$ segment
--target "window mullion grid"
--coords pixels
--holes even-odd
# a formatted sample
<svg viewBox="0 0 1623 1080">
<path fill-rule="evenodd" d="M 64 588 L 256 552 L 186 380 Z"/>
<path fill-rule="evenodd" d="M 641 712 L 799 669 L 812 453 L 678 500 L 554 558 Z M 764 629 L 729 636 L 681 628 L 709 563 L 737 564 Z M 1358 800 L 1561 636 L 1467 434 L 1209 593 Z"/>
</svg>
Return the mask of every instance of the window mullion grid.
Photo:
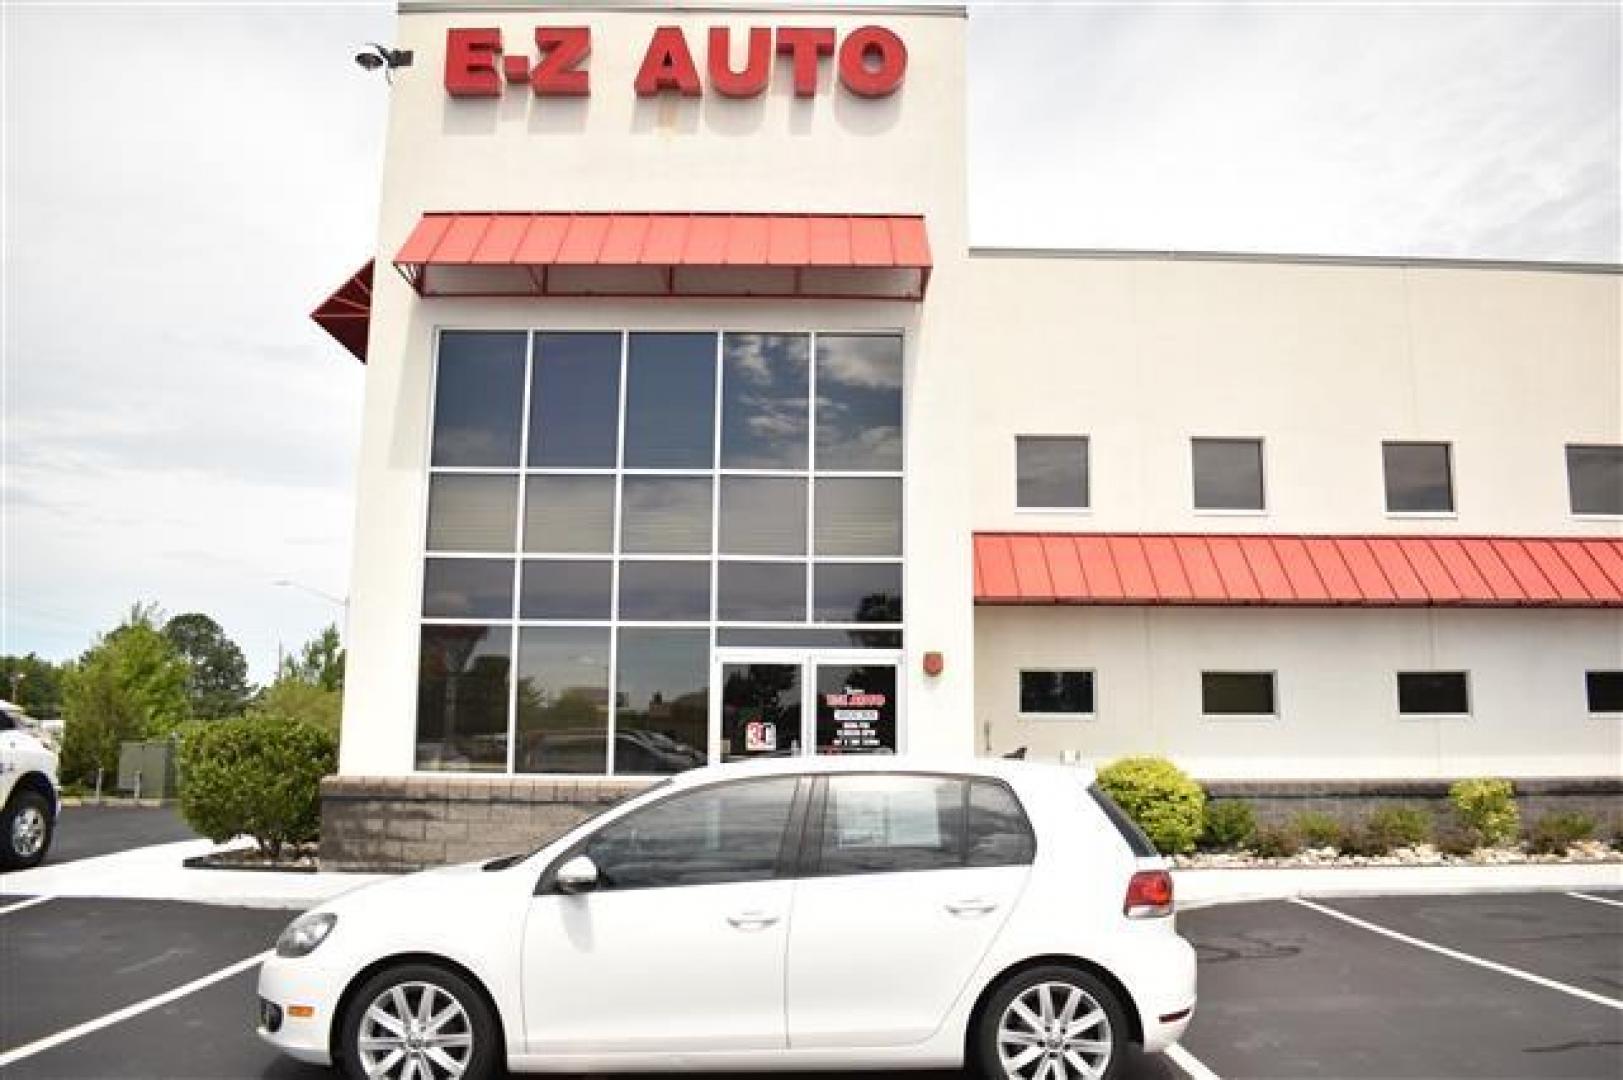
<svg viewBox="0 0 1623 1080">
<path fill-rule="evenodd" d="M 629 332 L 622 332 L 618 394 L 616 448 L 611 545 L 611 589 L 609 619 L 610 627 L 609 662 L 610 672 L 606 746 L 605 775 L 613 776 L 615 768 L 614 751 L 617 728 L 619 671 L 618 664 L 619 618 L 619 598 L 621 574 L 621 543 L 624 455 L 626 431 L 626 411 L 628 398 Z"/>
<path fill-rule="evenodd" d="M 509 614 L 510 651 L 506 758 L 505 771 L 508 776 L 514 774 L 516 766 L 518 680 L 521 644 L 518 619 L 521 610 L 524 537 L 526 518 L 526 482 L 522 471 L 528 461 L 528 449 L 537 334 L 532 331 L 526 335 L 525 375 L 521 397 L 520 438 L 517 487 L 517 506 L 514 530 L 513 593 Z"/>
<path fill-rule="evenodd" d="M 712 729 L 712 715 L 719 715 L 721 703 L 709 699 L 719 693 L 718 680 L 714 676 L 718 669 L 715 661 L 719 612 L 720 519 L 722 442 L 725 368 L 724 357 L 725 332 L 717 332 L 716 337 L 716 359 L 714 386 L 712 466 L 711 476 L 712 496 L 709 619 L 706 629 L 707 651 L 705 669 L 708 682 L 705 724 L 706 762 L 714 765 L 719 759 L 719 737 Z"/>
</svg>

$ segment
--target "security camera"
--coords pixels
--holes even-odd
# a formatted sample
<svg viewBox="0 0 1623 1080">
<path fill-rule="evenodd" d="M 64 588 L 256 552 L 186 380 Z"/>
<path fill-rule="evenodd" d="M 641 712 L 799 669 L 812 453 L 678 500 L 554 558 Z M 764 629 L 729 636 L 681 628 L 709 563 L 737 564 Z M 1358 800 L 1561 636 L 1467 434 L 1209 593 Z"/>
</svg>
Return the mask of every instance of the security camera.
<svg viewBox="0 0 1623 1080">
<path fill-rule="evenodd" d="M 354 57 L 355 63 L 368 72 L 384 68 L 386 77 L 392 82 L 392 73 L 395 69 L 411 66 L 413 59 L 412 50 L 390 49 L 376 43 L 368 43 L 367 48 L 357 53 Z"/>
<path fill-rule="evenodd" d="M 386 58 L 376 51 L 361 51 L 354 56 L 354 62 L 366 71 L 374 71 L 386 65 Z"/>
</svg>

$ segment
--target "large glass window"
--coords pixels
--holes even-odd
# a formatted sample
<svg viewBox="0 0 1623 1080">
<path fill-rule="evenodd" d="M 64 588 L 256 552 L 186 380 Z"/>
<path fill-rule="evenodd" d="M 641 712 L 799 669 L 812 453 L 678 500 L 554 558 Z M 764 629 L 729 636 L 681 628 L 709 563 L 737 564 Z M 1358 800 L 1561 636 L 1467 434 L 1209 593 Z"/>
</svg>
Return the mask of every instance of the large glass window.
<svg viewBox="0 0 1623 1080">
<path fill-rule="evenodd" d="M 509 701 L 513 630 L 511 626 L 429 625 L 421 629 L 416 766 L 420 770 L 504 771 L 507 767 Z"/>
<path fill-rule="evenodd" d="M 721 461 L 722 468 L 745 469 L 806 469 L 809 380 L 809 336 L 803 335 L 745 334 L 725 334 Z"/>
<path fill-rule="evenodd" d="M 657 629 L 627 628 L 619 631 L 615 700 L 615 771 L 633 774 L 673 774 L 706 763 L 709 704 L 709 631 L 701 629 Z"/>
<path fill-rule="evenodd" d="M 1262 440 L 1239 438 L 1194 438 L 1192 442 L 1192 466 L 1195 509 L 1204 510 L 1261 511 L 1265 508 L 1262 450 Z"/>
<path fill-rule="evenodd" d="M 1569 445 L 1566 449 L 1570 503 L 1573 514 L 1623 515 L 1623 445 Z"/>
<path fill-rule="evenodd" d="M 865 471 L 901 471 L 903 460 L 902 397 L 903 375 L 902 338 L 889 335 L 818 335 L 816 347 L 816 468 L 820 470 Z"/>
<path fill-rule="evenodd" d="M 705 469 L 713 467 L 714 417 L 717 338 L 712 334 L 630 334 L 625 427 L 625 465 L 632 468 Z"/>
<path fill-rule="evenodd" d="M 1444 443 L 1386 442 L 1382 446 L 1387 511 L 1391 513 L 1446 513 L 1454 510 L 1450 445 Z"/>
<path fill-rule="evenodd" d="M 435 421 L 431 459 L 434 466 L 463 467 L 510 466 L 518 462 L 527 341 L 524 333 L 505 333 L 448 331 L 441 334 L 435 396 Z"/>
<path fill-rule="evenodd" d="M 604 773 L 609 711 L 610 631 L 602 628 L 526 627 L 519 632 L 516 769 L 521 772 L 572 773 Z"/>
<path fill-rule="evenodd" d="M 445 331 L 439 336 L 422 573 L 423 671 L 419 701 L 419 758 L 424 768 L 639 775 L 675 772 L 710 760 L 711 650 L 736 645 L 900 652 L 903 608 L 903 341 L 899 333 L 546 331 Z M 887 749 L 898 743 L 893 686 L 876 735 Z M 465 637 L 478 643 L 471 666 L 457 667 L 453 647 Z M 852 728 L 840 738 L 869 738 Z"/>
</svg>

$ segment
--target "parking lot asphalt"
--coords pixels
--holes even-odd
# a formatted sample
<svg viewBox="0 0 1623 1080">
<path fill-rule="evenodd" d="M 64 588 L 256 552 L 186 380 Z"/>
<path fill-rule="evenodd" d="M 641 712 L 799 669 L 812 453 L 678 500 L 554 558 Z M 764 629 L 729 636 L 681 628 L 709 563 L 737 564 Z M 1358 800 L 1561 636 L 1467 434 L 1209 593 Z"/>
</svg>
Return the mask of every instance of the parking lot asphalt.
<svg viewBox="0 0 1623 1080">
<path fill-rule="evenodd" d="M 1623 893 L 1600 897 L 1611 904 L 1560 894 L 1323 901 L 1315 907 L 1284 901 L 1197 910 L 1180 915 L 1180 930 L 1195 943 L 1201 960 L 1201 1004 L 1183 1045 L 1212 1076 L 1286 1078 L 1594 1077 L 1615 1080 L 1623 1070 L 1623 975 L 1623 905 Z M 0 1075 L 9 1080 L 157 1080 L 316 1080 L 334 1074 L 280 1057 L 252 1034 L 255 972 L 249 968 L 168 1003 L 9 1062 L 3 1055 L 232 966 L 266 949 L 290 914 L 163 902 L 55 899 L 0 916 Z M 1186 1072 L 1166 1057 L 1136 1055 L 1127 1062 L 1123 1080 L 1179 1080 Z M 946 1080 L 947 1074 L 918 1073 L 922 1080 Z M 1454 951 L 1445 956 L 1414 941 Z"/>
<path fill-rule="evenodd" d="M 196 839 L 198 834 L 185 823 L 174 806 L 150 807 L 84 805 L 63 807 L 58 818 L 47 865 L 54 865 L 128 850 L 149 845 Z"/>
</svg>

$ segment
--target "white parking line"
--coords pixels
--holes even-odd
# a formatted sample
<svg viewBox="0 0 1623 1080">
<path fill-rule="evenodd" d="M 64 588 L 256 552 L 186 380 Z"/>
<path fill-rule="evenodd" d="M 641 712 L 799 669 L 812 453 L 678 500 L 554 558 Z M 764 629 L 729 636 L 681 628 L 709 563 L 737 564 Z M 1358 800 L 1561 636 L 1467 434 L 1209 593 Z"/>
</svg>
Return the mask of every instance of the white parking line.
<svg viewBox="0 0 1623 1080">
<path fill-rule="evenodd" d="M 1313 910 L 1366 930 L 1377 933 L 1413 946 L 1519 979 L 1623 1012 L 1623 1000 L 1611 998 L 1502 964 L 1419 939 L 1318 904 L 1301 898 L 1292 898 L 1290 902 Z"/>
<path fill-rule="evenodd" d="M 1191 1054 L 1181 1045 L 1175 1044 L 1165 1049 L 1166 1056 L 1192 1080 L 1222 1080 L 1219 1076 Z"/>
<path fill-rule="evenodd" d="M 1623 908 L 1623 901 L 1597 896 L 1581 892 L 1571 891 L 1564 894 L 1570 897 L 1589 901 L 1605 905 Z"/>
<path fill-rule="evenodd" d="M 49 896 L 38 896 L 9 905 L 0 909 L 0 916 L 23 910 L 47 902 L 55 897 Z"/>
<path fill-rule="evenodd" d="M 238 974 L 253 967 L 272 955 L 274 950 L 266 950 L 220 970 L 168 991 L 20 1047 L 0 1055 L 0 1070 L 29 1057 L 155 1009 Z"/>
</svg>

